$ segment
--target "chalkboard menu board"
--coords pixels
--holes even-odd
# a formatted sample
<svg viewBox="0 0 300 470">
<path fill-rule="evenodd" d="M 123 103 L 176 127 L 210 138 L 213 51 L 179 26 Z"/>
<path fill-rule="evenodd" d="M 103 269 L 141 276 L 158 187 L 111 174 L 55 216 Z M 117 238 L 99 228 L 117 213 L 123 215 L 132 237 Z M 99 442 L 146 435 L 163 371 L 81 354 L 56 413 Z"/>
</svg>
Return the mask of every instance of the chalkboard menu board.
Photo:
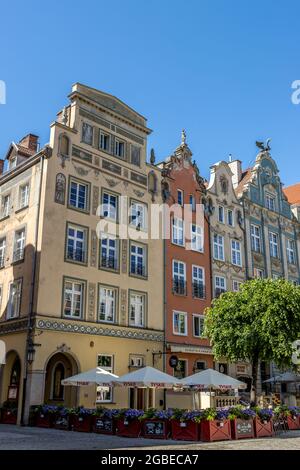
<svg viewBox="0 0 300 470">
<path fill-rule="evenodd" d="M 145 436 L 152 437 L 154 436 L 161 437 L 165 435 L 166 429 L 165 430 L 166 423 L 162 421 L 145 421 L 144 428 L 144 432 Z"/>
<path fill-rule="evenodd" d="M 110 419 L 101 418 L 97 418 L 95 422 L 95 426 L 96 430 L 109 433 L 112 433 L 113 429 L 113 421 Z"/>
<path fill-rule="evenodd" d="M 236 431 L 237 435 L 245 435 L 252 434 L 253 430 L 253 424 L 252 420 L 248 420 L 250 421 L 238 421 L 236 427 Z"/>
</svg>

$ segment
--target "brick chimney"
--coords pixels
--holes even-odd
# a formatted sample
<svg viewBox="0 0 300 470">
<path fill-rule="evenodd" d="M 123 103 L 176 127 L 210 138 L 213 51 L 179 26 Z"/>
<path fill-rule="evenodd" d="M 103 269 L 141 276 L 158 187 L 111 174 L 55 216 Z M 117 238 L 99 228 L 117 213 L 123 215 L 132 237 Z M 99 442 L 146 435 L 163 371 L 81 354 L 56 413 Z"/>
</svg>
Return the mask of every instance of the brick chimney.
<svg viewBox="0 0 300 470">
<path fill-rule="evenodd" d="M 3 174 L 4 166 L 5 161 L 1 159 L 0 160 L 0 176 Z"/>
<path fill-rule="evenodd" d="M 29 134 L 20 140 L 19 144 L 24 147 L 29 148 L 27 149 L 34 151 L 32 152 L 37 152 L 38 148 L 38 141 L 39 137 L 33 134 Z"/>
</svg>

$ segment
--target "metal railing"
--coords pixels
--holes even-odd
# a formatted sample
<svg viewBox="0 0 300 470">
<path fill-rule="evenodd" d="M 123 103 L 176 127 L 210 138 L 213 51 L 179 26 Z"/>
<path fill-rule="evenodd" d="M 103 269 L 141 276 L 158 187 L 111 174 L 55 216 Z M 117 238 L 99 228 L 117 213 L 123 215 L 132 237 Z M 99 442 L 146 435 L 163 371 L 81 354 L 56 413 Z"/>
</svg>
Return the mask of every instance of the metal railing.
<svg viewBox="0 0 300 470">
<path fill-rule="evenodd" d="M 186 295 L 186 282 L 185 280 L 173 279 L 172 283 L 172 287 L 173 293 L 181 295 Z"/>
<path fill-rule="evenodd" d="M 67 254 L 67 259 L 80 262 L 84 262 L 85 260 L 85 253 L 83 250 L 75 249 L 68 249 Z"/>
<path fill-rule="evenodd" d="M 118 264 L 117 259 L 116 257 L 108 256 L 101 256 L 101 267 L 108 268 L 108 269 L 112 269 L 116 270 L 118 268 Z"/>
<path fill-rule="evenodd" d="M 195 281 L 192 284 L 193 297 L 195 298 L 199 298 L 204 299 L 205 297 L 205 287 L 203 283 L 198 281 L 199 282 Z"/>
</svg>

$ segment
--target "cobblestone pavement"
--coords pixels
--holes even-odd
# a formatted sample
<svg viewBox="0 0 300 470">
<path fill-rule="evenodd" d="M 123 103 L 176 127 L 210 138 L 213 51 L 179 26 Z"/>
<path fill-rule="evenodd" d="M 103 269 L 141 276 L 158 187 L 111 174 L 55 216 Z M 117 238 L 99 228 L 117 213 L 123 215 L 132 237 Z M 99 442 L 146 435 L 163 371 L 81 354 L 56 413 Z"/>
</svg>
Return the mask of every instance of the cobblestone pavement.
<svg viewBox="0 0 300 470">
<path fill-rule="evenodd" d="M 57 450 L 61 449 L 66 450 L 97 450 L 114 449 L 125 450 L 129 448 L 134 449 L 169 450 L 173 449 L 196 450 L 227 450 L 242 449 L 253 450 L 265 449 L 300 450 L 300 431 L 293 431 L 287 432 L 278 437 L 270 439 L 265 438 L 261 439 L 252 439 L 237 441 L 228 441 L 213 443 L 196 443 L 147 439 L 136 439 L 99 435 L 92 433 L 83 433 L 63 431 L 52 429 L 47 429 L 15 426 L 11 425 L 0 425 L 0 450 Z"/>
</svg>

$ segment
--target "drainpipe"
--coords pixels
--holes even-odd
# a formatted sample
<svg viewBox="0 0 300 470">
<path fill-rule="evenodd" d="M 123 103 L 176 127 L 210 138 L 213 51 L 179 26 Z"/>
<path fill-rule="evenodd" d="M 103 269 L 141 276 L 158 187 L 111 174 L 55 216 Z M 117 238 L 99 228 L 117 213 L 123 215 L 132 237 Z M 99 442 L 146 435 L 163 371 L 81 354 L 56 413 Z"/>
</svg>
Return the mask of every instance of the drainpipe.
<svg viewBox="0 0 300 470">
<path fill-rule="evenodd" d="M 34 250 L 32 262 L 32 273 L 30 291 L 30 300 L 28 317 L 27 328 L 27 335 L 25 348 L 24 367 L 23 387 L 22 391 L 21 412 L 20 424 L 23 426 L 25 425 L 24 420 L 26 397 L 27 380 L 29 368 L 28 358 L 28 354 L 29 346 L 32 345 L 32 334 L 34 319 L 33 307 L 34 303 L 35 291 L 35 286 L 37 266 L 37 246 L 39 230 L 40 212 L 40 204 L 41 200 L 42 184 L 45 154 L 43 150 L 40 159 L 40 173 L 39 190 L 39 194 L 37 208 L 37 215 L 35 233 Z"/>
</svg>

